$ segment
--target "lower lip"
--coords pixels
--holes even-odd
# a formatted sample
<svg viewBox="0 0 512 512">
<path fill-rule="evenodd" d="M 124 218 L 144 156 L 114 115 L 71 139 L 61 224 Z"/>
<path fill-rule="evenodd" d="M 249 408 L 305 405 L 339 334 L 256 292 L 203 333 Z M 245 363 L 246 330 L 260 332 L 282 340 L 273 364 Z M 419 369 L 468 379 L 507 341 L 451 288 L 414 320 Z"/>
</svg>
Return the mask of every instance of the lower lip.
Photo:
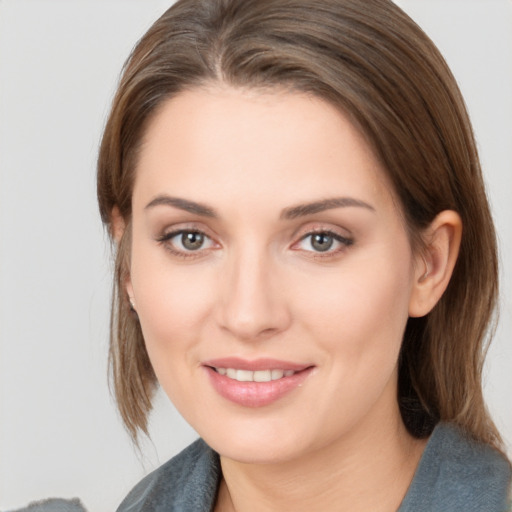
<svg viewBox="0 0 512 512">
<path fill-rule="evenodd" d="M 219 374 L 213 368 L 205 366 L 211 382 L 215 390 L 224 398 L 234 403 L 242 406 L 255 408 L 272 404 L 301 385 L 310 374 L 313 368 L 312 366 L 296 373 L 291 376 L 267 382 L 241 382 Z"/>
</svg>

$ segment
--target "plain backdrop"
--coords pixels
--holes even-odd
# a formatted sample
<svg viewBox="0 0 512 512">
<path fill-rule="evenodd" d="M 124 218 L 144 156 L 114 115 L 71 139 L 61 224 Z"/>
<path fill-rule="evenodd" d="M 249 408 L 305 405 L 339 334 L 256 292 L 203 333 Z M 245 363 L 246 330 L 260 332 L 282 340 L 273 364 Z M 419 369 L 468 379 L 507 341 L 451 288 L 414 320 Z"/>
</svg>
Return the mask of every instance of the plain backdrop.
<svg viewBox="0 0 512 512">
<path fill-rule="evenodd" d="M 133 448 L 121 424 L 108 391 L 106 373 L 111 264 L 109 243 L 102 229 L 95 201 L 95 162 L 99 138 L 121 66 L 135 42 L 170 3 L 159 0 L 0 0 L 0 510 L 7 511 L 45 497 L 80 497 L 90 512 L 111 512 L 141 476 L 188 444 L 196 435 L 160 394 L 151 421 L 152 442 L 144 443 L 140 454 Z M 399 2 L 438 44 L 459 81 L 473 120 L 500 239 L 503 284 L 500 324 L 487 362 L 485 390 L 490 408 L 507 441 L 512 445 L 512 268 L 512 3 L 508 0 L 404 0 Z"/>
</svg>

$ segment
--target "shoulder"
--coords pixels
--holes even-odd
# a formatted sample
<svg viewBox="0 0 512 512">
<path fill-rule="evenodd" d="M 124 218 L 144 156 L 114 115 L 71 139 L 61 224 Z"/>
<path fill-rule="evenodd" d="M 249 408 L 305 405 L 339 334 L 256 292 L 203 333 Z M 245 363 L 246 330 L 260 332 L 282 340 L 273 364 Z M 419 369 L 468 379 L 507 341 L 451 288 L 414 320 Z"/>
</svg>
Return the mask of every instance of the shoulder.
<svg viewBox="0 0 512 512">
<path fill-rule="evenodd" d="M 415 510 L 481 512 L 505 512 L 507 497 L 512 475 L 510 464 L 500 453 L 489 446 L 472 440 L 456 427 L 446 423 L 441 423 L 435 429 L 428 443 L 408 492 L 399 511 L 406 512 Z"/>
<path fill-rule="evenodd" d="M 117 512 L 180 512 L 207 511 L 213 508 L 220 476 L 220 465 L 218 456 L 203 440 L 199 439 L 170 460 L 148 475 L 135 486 L 118 508 Z"/>
</svg>

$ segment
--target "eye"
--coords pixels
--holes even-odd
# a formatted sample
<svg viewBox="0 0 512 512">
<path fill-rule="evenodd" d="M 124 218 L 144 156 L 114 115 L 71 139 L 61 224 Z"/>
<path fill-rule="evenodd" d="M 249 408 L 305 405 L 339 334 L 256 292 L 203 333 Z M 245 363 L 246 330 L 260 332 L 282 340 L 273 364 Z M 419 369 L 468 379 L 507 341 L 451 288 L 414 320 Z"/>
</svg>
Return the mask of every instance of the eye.
<svg viewBox="0 0 512 512">
<path fill-rule="evenodd" d="M 320 231 L 316 232 L 310 233 L 302 237 L 294 247 L 300 250 L 311 252 L 332 254 L 333 253 L 337 253 L 353 243 L 353 240 L 344 237 L 336 233 L 329 231 Z"/>
<path fill-rule="evenodd" d="M 201 249 L 205 244 L 206 238 L 204 234 L 197 232 L 183 232 L 175 236 L 170 240 L 177 245 L 181 245 L 180 249 L 182 248 L 191 251 L 195 251 Z"/>
<path fill-rule="evenodd" d="M 169 250 L 173 253 L 182 256 L 187 256 L 191 253 L 198 252 L 212 248 L 215 245 L 212 239 L 202 232 L 194 230 L 180 230 L 164 234 L 164 235 L 156 240 L 159 242 L 164 243 Z"/>
</svg>

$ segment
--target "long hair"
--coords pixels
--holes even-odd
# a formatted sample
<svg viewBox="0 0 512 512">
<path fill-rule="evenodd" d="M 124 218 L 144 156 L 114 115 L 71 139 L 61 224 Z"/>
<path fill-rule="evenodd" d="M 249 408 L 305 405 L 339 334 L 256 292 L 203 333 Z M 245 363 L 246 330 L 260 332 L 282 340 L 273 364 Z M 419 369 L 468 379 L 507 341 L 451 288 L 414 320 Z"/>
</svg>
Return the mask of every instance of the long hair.
<svg viewBox="0 0 512 512">
<path fill-rule="evenodd" d="M 413 249 L 422 248 L 421 233 L 443 209 L 455 210 L 462 217 L 463 231 L 459 257 L 446 292 L 431 312 L 423 318 L 408 319 L 399 362 L 398 402 L 405 425 L 417 437 L 427 436 L 439 420 L 453 421 L 478 440 L 500 448 L 501 439 L 485 407 L 481 386 L 482 366 L 498 293 L 496 241 L 473 134 L 462 96 L 454 78 L 436 47 L 417 25 L 390 0 L 192 0 L 180 0 L 159 18 L 134 48 L 124 69 L 102 139 L 98 162 L 98 199 L 103 222 L 111 230 L 113 208 L 117 208 L 127 227 L 117 249 L 112 314 L 110 356 L 113 383 L 118 406 L 128 430 L 135 439 L 139 430 L 147 433 L 147 419 L 156 382 L 136 316 L 130 309 L 123 286 L 129 271 L 131 199 L 140 144 L 146 128 L 163 103 L 181 91 L 219 82 L 235 87 L 266 89 L 282 88 L 314 94 L 342 111 L 361 130 L 391 181 L 402 208 Z"/>
</svg>

